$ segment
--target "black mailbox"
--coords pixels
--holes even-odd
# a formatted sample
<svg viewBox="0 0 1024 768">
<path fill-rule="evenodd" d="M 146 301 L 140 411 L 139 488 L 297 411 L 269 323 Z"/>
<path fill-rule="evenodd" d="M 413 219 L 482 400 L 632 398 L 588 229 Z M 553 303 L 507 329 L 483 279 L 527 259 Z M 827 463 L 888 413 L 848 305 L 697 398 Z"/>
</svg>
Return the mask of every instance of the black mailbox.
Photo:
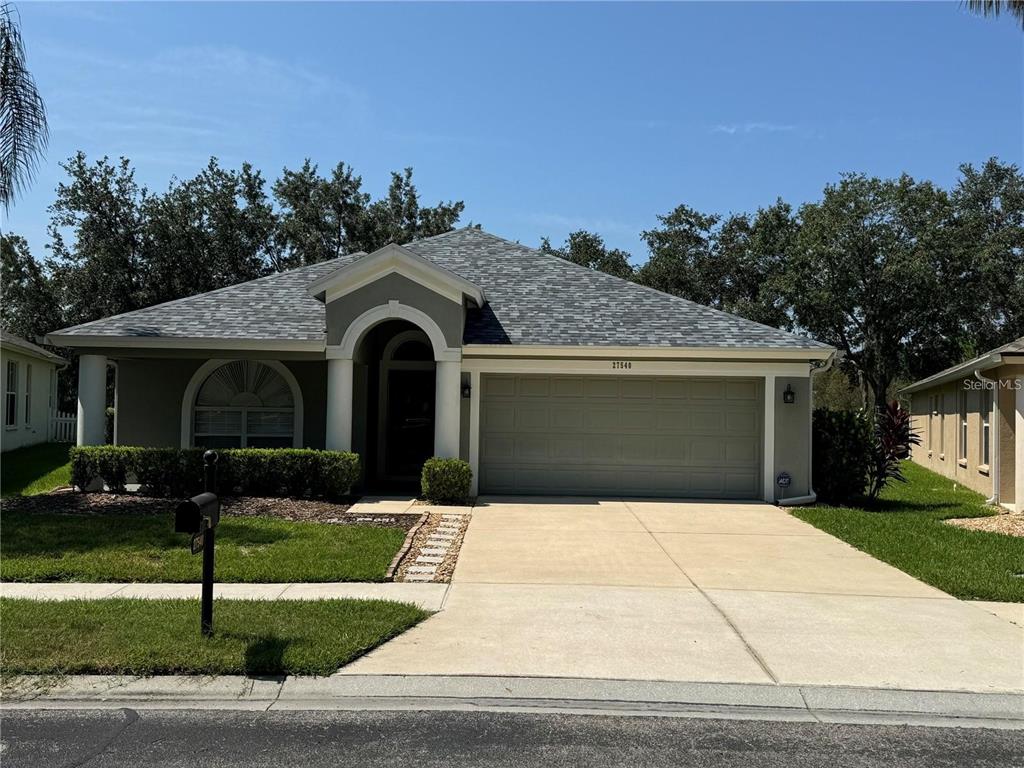
<svg viewBox="0 0 1024 768">
<path fill-rule="evenodd" d="M 204 530 L 203 521 L 205 517 L 209 521 L 206 527 L 213 528 L 219 523 L 220 505 L 218 497 L 213 493 L 205 492 L 179 504 L 175 512 L 175 532 L 194 534 Z"/>
</svg>

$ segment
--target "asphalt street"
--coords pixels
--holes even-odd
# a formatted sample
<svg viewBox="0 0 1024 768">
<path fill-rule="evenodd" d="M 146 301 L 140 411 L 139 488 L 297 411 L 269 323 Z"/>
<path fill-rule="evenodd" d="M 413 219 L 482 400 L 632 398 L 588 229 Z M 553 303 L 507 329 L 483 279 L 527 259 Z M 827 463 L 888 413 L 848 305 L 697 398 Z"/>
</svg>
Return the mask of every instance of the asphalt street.
<svg viewBox="0 0 1024 768">
<path fill-rule="evenodd" d="M 756 768 L 760 766 L 870 767 L 1019 766 L 1024 762 L 1024 731 L 679 718 L 484 712 L 400 712 L 348 711 L 310 712 L 121 710 L 5 710 L 0 718 L 1 762 L 5 768 L 69 768 L 111 766 L 201 766 L 208 768 L 383 766 L 544 766 L 550 768 L 585 766 L 702 766 Z"/>
</svg>

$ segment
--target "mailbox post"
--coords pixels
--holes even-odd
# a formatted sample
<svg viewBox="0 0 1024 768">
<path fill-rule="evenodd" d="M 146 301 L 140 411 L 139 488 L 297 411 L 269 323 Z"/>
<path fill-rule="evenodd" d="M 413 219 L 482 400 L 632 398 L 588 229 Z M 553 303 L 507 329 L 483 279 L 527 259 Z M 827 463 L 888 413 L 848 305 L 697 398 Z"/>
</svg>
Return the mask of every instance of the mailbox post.
<svg viewBox="0 0 1024 768">
<path fill-rule="evenodd" d="M 175 514 L 175 532 L 191 534 L 191 554 L 203 553 L 201 597 L 201 629 L 203 636 L 212 636 L 213 583 L 214 571 L 215 531 L 220 515 L 220 503 L 216 493 L 216 464 L 219 457 L 214 450 L 204 452 L 204 492 L 178 505 Z"/>
<path fill-rule="evenodd" d="M 204 533 L 201 603 L 201 631 L 204 636 L 211 636 L 213 631 L 213 592 L 215 535 L 216 523 L 210 525 L 210 518 L 206 516 L 207 527 Z M 207 494 L 212 494 L 216 500 L 216 465 L 219 455 L 214 451 L 208 449 L 203 456 L 205 473 L 204 482 L 204 489 Z M 216 522 L 219 522 L 219 498 L 216 503 Z"/>
</svg>

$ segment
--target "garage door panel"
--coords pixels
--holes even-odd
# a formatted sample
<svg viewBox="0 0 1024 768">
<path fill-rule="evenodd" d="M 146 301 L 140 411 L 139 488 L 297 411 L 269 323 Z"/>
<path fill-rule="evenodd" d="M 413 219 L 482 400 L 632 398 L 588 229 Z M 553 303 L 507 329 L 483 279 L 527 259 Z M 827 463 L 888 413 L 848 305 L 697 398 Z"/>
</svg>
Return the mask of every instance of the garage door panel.
<svg viewBox="0 0 1024 768">
<path fill-rule="evenodd" d="M 618 380 L 614 379 L 600 378 L 589 378 L 585 380 L 585 396 L 588 398 L 618 398 L 619 394 Z"/>
<path fill-rule="evenodd" d="M 719 498 L 755 498 L 759 495 L 761 451 L 761 387 L 757 380 L 633 377 L 517 376 L 484 374 L 482 385 L 480 482 L 481 492 L 520 493 L 653 495 Z"/>
<path fill-rule="evenodd" d="M 516 411 L 512 405 L 501 403 L 489 403 L 481 408 L 482 414 L 481 423 L 485 433 L 496 431 L 513 431 L 515 427 Z"/>
<path fill-rule="evenodd" d="M 738 410 L 727 410 L 724 414 L 725 419 L 724 428 L 729 435 L 740 435 L 753 437 L 758 436 L 760 425 L 759 413 L 752 411 Z"/>
<path fill-rule="evenodd" d="M 587 459 L 593 462 L 615 462 L 621 457 L 620 445 L 621 441 L 619 437 L 612 435 L 593 435 L 586 440 L 585 447 L 585 455 Z"/>
<path fill-rule="evenodd" d="M 603 431 L 612 431 L 617 432 L 621 426 L 621 414 L 619 410 L 613 407 L 605 406 L 599 406 L 586 409 L 584 415 L 585 427 L 588 432 L 593 433 L 599 433 Z"/>
<path fill-rule="evenodd" d="M 629 399 L 637 398 L 648 399 L 654 397 L 654 381 L 649 379 L 622 379 L 620 382 L 620 389 L 621 397 Z"/>
<path fill-rule="evenodd" d="M 574 378 L 564 377 L 553 378 L 551 385 L 551 392 L 554 397 L 565 397 L 582 398 L 585 393 L 583 377 Z"/>
<path fill-rule="evenodd" d="M 547 431 L 550 425 L 548 416 L 549 410 L 547 406 L 541 405 L 539 406 L 521 406 L 517 408 L 515 412 L 516 416 L 515 421 L 516 428 L 520 431 Z"/>
<path fill-rule="evenodd" d="M 727 380 L 725 383 L 725 395 L 727 400 L 746 400 L 754 402 L 759 401 L 759 385 L 757 381 L 749 380 Z"/>
<path fill-rule="evenodd" d="M 582 431 L 585 425 L 584 410 L 582 407 L 574 406 L 565 406 L 563 407 L 554 407 L 550 414 L 550 423 L 553 428 L 564 430 Z"/>
<path fill-rule="evenodd" d="M 519 394 L 523 397 L 542 397 L 547 398 L 550 394 L 550 377 L 521 377 L 518 388 Z"/>
</svg>

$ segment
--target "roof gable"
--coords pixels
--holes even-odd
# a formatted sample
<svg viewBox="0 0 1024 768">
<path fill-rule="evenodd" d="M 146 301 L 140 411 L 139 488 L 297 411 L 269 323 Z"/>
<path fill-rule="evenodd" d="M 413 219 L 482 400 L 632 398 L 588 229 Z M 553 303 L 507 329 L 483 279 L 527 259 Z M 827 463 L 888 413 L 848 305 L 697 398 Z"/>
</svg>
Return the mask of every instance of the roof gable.
<svg viewBox="0 0 1024 768">
<path fill-rule="evenodd" d="M 312 296 L 326 303 L 336 300 L 390 274 L 399 274 L 461 305 L 464 296 L 468 296 L 478 307 L 484 305 L 484 292 L 478 285 L 400 245 L 390 244 L 370 254 L 355 254 L 355 260 L 318 279 L 308 287 L 307 292 Z"/>
</svg>

